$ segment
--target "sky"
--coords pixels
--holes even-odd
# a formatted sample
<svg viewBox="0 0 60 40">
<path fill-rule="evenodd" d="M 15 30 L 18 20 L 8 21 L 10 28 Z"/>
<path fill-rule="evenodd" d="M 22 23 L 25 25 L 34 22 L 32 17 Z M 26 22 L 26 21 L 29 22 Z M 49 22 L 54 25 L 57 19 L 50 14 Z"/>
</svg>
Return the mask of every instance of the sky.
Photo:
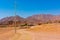
<svg viewBox="0 0 60 40">
<path fill-rule="evenodd" d="M 41 14 L 49 14 L 56 15 L 60 15 L 60 0 L 16 0 L 16 13 L 18 15 L 25 18 L 32 15 Z M 0 18 L 6 17 L 9 16 L 14 16 L 15 14 L 14 15 L 15 11 L 15 7 L 14 9 L 15 5 L 14 2 L 15 0 L 0 0 Z"/>
</svg>

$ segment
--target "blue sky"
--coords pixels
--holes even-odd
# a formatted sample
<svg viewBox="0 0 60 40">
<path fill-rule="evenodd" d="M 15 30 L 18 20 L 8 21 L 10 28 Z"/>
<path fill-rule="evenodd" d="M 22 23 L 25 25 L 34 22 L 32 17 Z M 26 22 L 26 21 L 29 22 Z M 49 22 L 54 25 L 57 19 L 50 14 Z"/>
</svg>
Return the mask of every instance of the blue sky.
<svg viewBox="0 0 60 40">
<path fill-rule="evenodd" d="M 60 15 L 60 0 L 16 0 L 17 9 L 16 7 L 17 12 L 17 16 L 18 15 L 22 17 L 26 17 L 37 14 L 47 14 Z M 8 16 L 13 16 L 14 14 L 14 2 L 15 0 L 0 0 L 0 18 L 2 18 Z"/>
</svg>

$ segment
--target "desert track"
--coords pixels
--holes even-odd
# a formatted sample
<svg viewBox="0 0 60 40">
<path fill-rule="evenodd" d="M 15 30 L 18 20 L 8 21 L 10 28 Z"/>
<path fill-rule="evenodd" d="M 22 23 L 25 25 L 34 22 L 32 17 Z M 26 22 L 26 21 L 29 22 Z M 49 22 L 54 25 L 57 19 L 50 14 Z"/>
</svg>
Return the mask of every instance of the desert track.
<svg viewBox="0 0 60 40">
<path fill-rule="evenodd" d="M 23 30 L 18 30 L 17 34 L 9 40 L 60 40 L 60 34 L 52 33 L 45 33 L 41 32 L 37 33 L 39 32 L 34 32 Z"/>
<path fill-rule="evenodd" d="M 15 34 L 11 31 L 7 33 L 4 33 L 6 34 L 2 36 L 0 34 L 0 38 L 1 37 L 0 40 L 60 40 L 60 34 L 53 33 L 49 33 L 39 32 L 35 32 L 27 31 L 23 29 L 19 30 L 18 29 L 16 34 Z M 11 32 L 12 32 L 12 33 L 11 34 Z"/>
</svg>

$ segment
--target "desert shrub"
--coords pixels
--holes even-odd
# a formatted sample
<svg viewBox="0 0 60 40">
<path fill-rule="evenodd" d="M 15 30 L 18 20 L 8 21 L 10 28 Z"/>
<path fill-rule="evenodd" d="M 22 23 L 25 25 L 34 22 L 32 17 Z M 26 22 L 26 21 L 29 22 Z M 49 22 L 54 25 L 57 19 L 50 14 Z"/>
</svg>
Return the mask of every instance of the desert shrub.
<svg viewBox="0 0 60 40">
<path fill-rule="evenodd" d="M 0 25 L 0 27 L 4 28 L 8 26 L 5 25 Z"/>
<path fill-rule="evenodd" d="M 29 24 L 31 25 L 27 25 L 30 26 L 35 26 L 33 24 Z"/>
<path fill-rule="evenodd" d="M 60 21 L 57 22 L 60 23 Z"/>
<path fill-rule="evenodd" d="M 30 27 L 35 25 L 31 24 L 28 24 L 26 23 L 20 26 L 22 27 L 19 28 L 30 28 Z"/>
<path fill-rule="evenodd" d="M 46 22 L 47 25 L 49 22 Z"/>
<path fill-rule="evenodd" d="M 11 24 L 9 25 L 13 24 L 13 21 L 8 21 L 8 24 Z"/>
<path fill-rule="evenodd" d="M 20 25 L 20 28 L 26 28 L 27 24 L 27 23 Z"/>
<path fill-rule="evenodd" d="M 27 26 L 27 23 L 23 24 L 20 26 Z"/>
<path fill-rule="evenodd" d="M 41 25 L 43 23 L 38 23 L 38 25 Z"/>
</svg>

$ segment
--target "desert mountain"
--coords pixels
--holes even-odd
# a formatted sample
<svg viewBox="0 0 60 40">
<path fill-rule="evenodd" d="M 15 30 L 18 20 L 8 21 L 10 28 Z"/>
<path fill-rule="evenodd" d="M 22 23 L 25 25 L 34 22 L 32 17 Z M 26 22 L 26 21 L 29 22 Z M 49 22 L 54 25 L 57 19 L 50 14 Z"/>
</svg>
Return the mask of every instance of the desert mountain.
<svg viewBox="0 0 60 40">
<path fill-rule="evenodd" d="M 9 24 L 7 23 L 12 22 L 13 23 L 16 19 L 16 22 L 21 23 L 25 22 L 24 21 L 24 18 L 21 17 L 16 15 L 17 16 L 12 16 L 3 18 L 0 20 L 0 24 Z"/>
<path fill-rule="evenodd" d="M 60 16 L 56 15 L 44 14 L 40 14 L 38 15 L 34 15 L 26 18 L 29 22 L 33 24 L 44 23 L 48 23 L 59 22 L 60 20 Z"/>
<path fill-rule="evenodd" d="M 23 18 L 17 15 L 18 16 L 12 16 L 3 18 L 0 20 L 0 24 L 8 24 L 12 22 L 14 23 L 15 19 L 18 24 L 25 24 L 23 23 L 32 24 L 36 24 L 45 23 L 49 23 L 60 22 L 60 15 L 56 15 L 46 14 L 40 14 L 38 15 L 33 15 L 26 18 Z"/>
</svg>

